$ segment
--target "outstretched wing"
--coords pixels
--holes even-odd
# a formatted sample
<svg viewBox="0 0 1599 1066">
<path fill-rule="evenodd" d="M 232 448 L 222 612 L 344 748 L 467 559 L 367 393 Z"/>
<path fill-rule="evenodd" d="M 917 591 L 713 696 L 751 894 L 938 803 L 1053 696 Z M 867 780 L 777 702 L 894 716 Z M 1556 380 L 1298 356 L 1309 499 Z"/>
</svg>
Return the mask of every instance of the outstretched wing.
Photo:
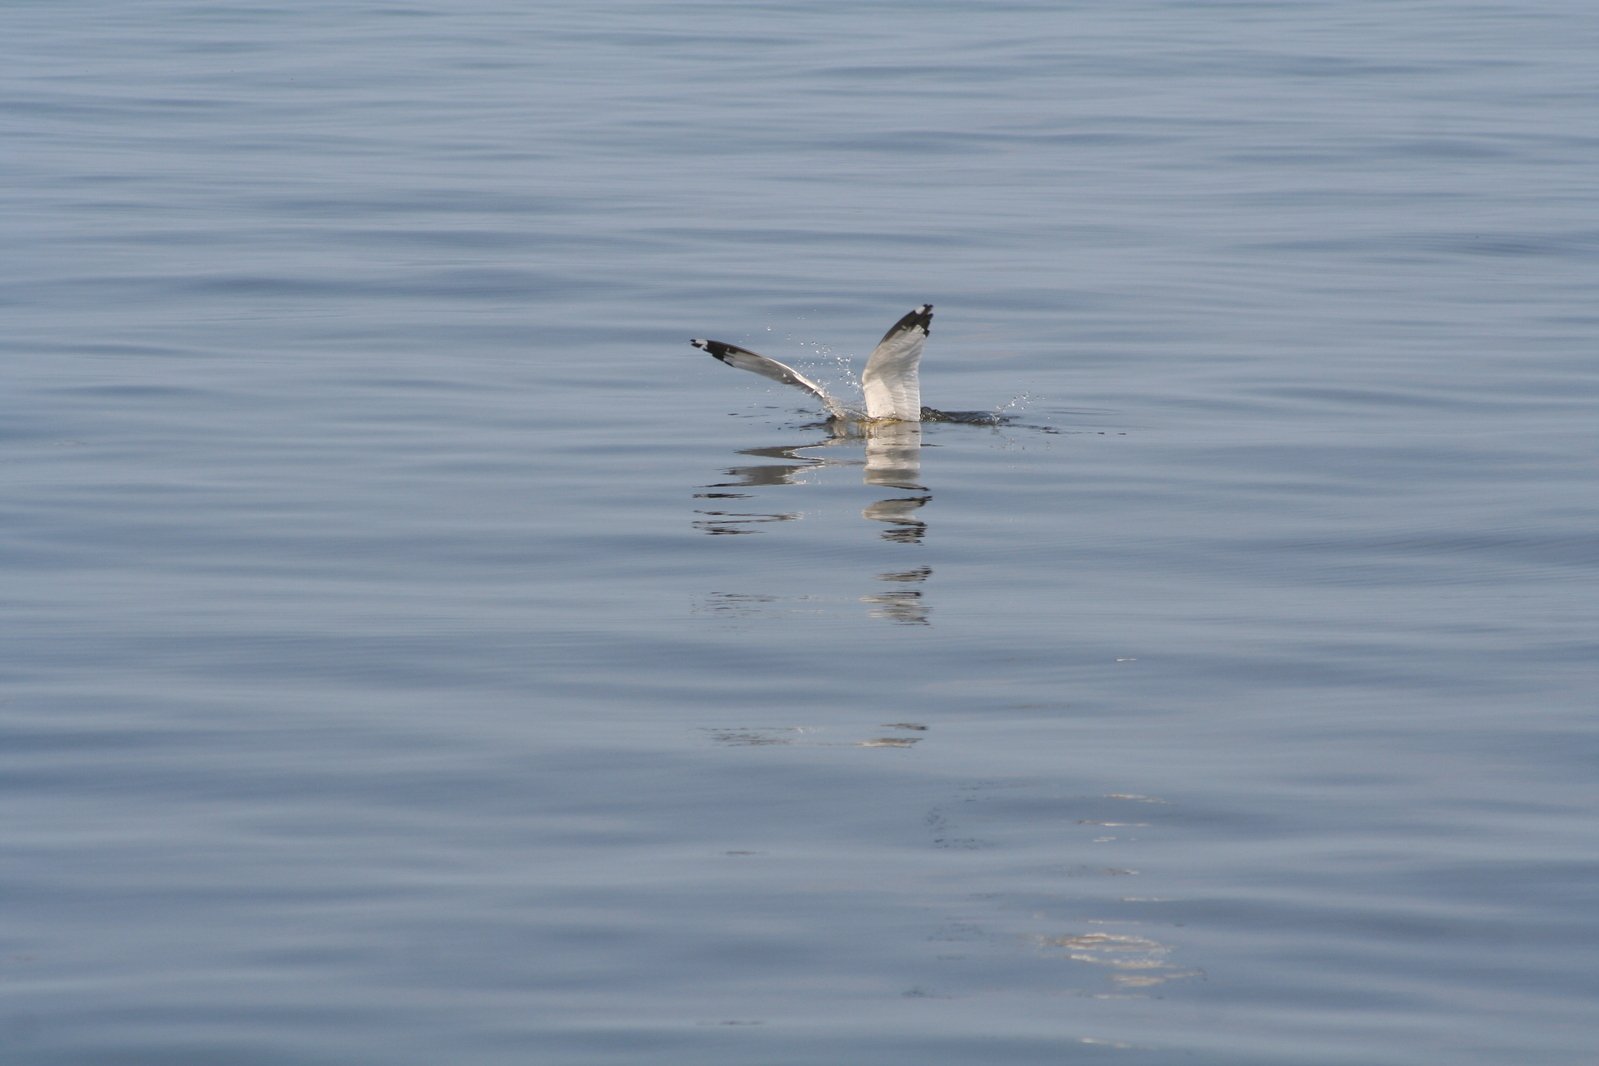
<svg viewBox="0 0 1599 1066">
<path fill-rule="evenodd" d="M 862 377 L 868 417 L 874 419 L 890 419 L 911 422 L 919 421 L 921 417 L 919 381 L 919 364 L 930 329 L 933 305 L 925 304 L 908 313 L 889 329 L 868 359 Z"/>
<path fill-rule="evenodd" d="M 833 417 L 846 418 L 848 413 L 845 407 L 825 392 L 823 388 L 785 364 L 746 349 L 715 340 L 691 339 L 692 345 L 705 351 L 727 365 L 753 372 L 776 381 L 803 389 L 821 401 Z"/>
</svg>

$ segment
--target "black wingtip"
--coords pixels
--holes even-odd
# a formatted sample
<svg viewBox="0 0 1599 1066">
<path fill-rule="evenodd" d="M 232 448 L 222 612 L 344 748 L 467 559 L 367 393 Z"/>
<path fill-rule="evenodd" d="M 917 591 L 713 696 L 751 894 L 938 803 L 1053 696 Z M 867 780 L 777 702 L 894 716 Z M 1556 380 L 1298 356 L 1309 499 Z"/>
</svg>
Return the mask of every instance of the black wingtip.
<svg viewBox="0 0 1599 1066">
<path fill-rule="evenodd" d="M 896 334 L 912 330 L 919 329 L 924 333 L 930 334 L 930 323 L 933 316 L 933 304 L 922 304 L 905 315 L 883 335 L 884 341 Z"/>
<path fill-rule="evenodd" d="M 689 341 L 693 346 L 705 351 L 720 361 L 726 362 L 732 347 L 722 342 L 706 339 L 693 338 Z"/>
</svg>

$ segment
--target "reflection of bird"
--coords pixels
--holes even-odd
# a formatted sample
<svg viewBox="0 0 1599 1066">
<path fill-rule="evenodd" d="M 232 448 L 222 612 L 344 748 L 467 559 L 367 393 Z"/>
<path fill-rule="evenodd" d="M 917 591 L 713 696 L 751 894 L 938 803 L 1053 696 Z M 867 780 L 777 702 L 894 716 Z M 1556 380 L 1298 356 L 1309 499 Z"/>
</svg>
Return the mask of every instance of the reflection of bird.
<svg viewBox="0 0 1599 1066">
<path fill-rule="evenodd" d="M 933 306 L 924 304 L 909 312 L 887 331 L 868 359 L 862 377 L 866 420 L 886 422 L 918 422 L 937 414 L 920 406 L 919 364 L 930 327 Z M 843 420 L 860 419 L 860 415 L 829 394 L 819 385 L 785 364 L 740 347 L 713 340 L 693 339 L 690 343 L 725 363 L 807 391 L 823 403 L 833 418 Z"/>
</svg>

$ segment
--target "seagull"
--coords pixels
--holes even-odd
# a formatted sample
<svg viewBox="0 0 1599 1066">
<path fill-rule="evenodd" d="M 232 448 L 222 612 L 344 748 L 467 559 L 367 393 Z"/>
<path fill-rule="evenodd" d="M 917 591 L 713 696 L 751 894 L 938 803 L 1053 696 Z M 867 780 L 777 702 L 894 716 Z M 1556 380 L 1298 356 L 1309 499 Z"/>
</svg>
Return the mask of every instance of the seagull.
<svg viewBox="0 0 1599 1066">
<path fill-rule="evenodd" d="M 861 379 L 865 402 L 865 422 L 920 422 L 940 414 L 921 406 L 918 371 L 932 316 L 932 304 L 923 304 L 904 315 L 885 334 L 868 359 Z M 810 379 L 781 362 L 737 346 L 718 341 L 695 338 L 689 342 L 724 363 L 807 391 L 824 405 L 833 419 L 857 422 L 861 417 Z"/>
</svg>

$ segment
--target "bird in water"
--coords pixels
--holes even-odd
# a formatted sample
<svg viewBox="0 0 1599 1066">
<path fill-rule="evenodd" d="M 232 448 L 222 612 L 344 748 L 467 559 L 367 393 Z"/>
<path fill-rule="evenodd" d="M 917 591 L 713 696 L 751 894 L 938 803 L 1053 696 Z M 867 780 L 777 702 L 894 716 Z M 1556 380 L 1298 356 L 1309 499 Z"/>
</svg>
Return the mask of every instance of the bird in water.
<svg viewBox="0 0 1599 1066">
<path fill-rule="evenodd" d="M 689 342 L 724 363 L 806 391 L 822 403 L 832 418 L 844 422 L 890 423 L 952 420 L 948 414 L 920 406 L 919 365 L 930 328 L 932 305 L 924 304 L 903 315 L 884 335 L 868 359 L 861 377 L 865 404 L 864 418 L 810 379 L 788 365 L 746 349 L 715 340 L 693 339 Z"/>
</svg>

